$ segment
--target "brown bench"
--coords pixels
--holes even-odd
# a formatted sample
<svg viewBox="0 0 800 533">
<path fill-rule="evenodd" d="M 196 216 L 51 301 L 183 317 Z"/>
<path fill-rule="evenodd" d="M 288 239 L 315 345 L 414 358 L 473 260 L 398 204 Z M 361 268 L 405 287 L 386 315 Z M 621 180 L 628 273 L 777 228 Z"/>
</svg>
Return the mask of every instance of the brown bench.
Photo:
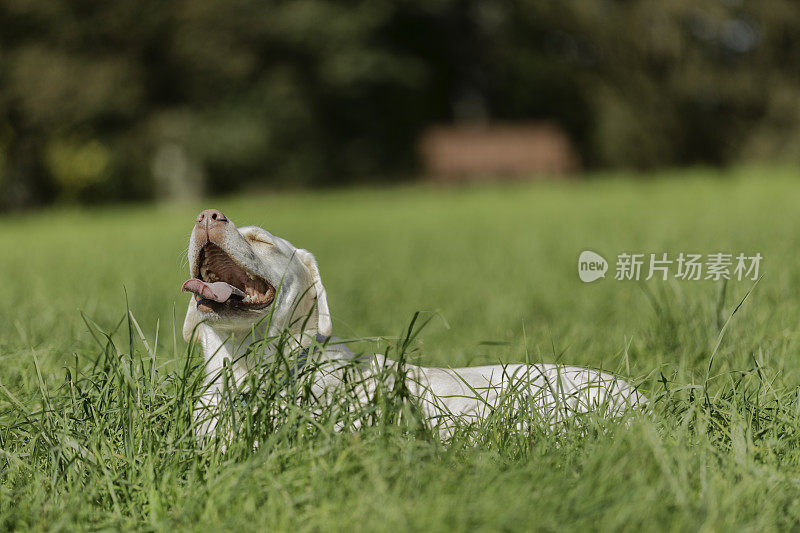
<svg viewBox="0 0 800 533">
<path fill-rule="evenodd" d="M 462 126 L 433 126 L 425 131 L 419 141 L 419 152 L 427 178 L 439 182 L 455 182 L 484 179 L 562 177 L 579 172 L 581 164 L 579 156 L 567 134 L 555 124 L 545 122 L 514 125 Z"/>
</svg>

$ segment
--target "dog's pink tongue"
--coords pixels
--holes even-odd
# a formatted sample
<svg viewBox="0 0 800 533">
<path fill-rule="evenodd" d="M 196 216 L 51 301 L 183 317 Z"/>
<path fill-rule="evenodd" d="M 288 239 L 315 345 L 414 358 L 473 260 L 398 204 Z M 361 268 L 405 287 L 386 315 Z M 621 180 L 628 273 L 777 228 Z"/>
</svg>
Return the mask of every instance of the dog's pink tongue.
<svg viewBox="0 0 800 533">
<path fill-rule="evenodd" d="M 191 292 L 200 297 L 222 303 L 226 301 L 233 295 L 244 298 L 246 296 L 244 292 L 233 286 L 225 282 L 221 282 L 207 283 L 195 278 L 187 280 L 182 287 L 182 292 Z"/>
</svg>

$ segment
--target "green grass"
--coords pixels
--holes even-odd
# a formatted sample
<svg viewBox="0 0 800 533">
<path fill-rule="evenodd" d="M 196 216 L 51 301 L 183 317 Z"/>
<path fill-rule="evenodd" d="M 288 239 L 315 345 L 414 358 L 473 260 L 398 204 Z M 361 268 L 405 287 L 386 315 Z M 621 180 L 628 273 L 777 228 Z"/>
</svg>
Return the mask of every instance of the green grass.
<svg viewBox="0 0 800 533">
<path fill-rule="evenodd" d="M 640 181 L 626 175 L 595 177 L 583 182 L 482 186 L 455 190 L 424 187 L 235 196 L 191 205 L 52 210 L 0 218 L 0 385 L 0 529 L 281 530 L 651 530 L 764 530 L 800 528 L 800 272 L 800 191 L 795 170 L 753 168 L 727 172 L 695 171 L 666 173 Z M 363 432 L 337 433 L 329 421 L 310 428 L 298 410 L 273 410 L 248 437 L 226 449 L 197 449 L 190 434 L 189 414 L 197 361 L 179 336 L 187 298 L 178 291 L 187 274 L 185 249 L 195 212 L 213 205 L 240 224 L 259 224 L 316 254 L 329 296 L 337 336 L 365 338 L 359 350 L 395 349 L 415 312 L 438 313 L 407 353 L 415 363 L 450 366 L 531 360 L 559 361 L 609 369 L 637 382 L 653 401 L 654 415 L 603 431 L 570 429 L 559 437 L 536 433 L 518 438 L 486 426 L 480 439 L 457 438 L 445 447 L 427 432 L 388 417 L 371 418 Z M 663 282 L 579 281 L 575 262 L 583 249 L 596 250 L 612 261 L 619 252 L 760 252 L 764 257 L 761 282 Z M 753 292 L 730 321 L 708 372 L 710 357 L 726 320 L 751 288 Z M 125 319 L 128 308 L 140 326 L 154 357 Z M 94 339 L 80 312 L 96 325 Z M 261 443 L 254 453 L 247 443 L 255 438 Z M 112 332 L 111 343 L 97 332 Z"/>
</svg>

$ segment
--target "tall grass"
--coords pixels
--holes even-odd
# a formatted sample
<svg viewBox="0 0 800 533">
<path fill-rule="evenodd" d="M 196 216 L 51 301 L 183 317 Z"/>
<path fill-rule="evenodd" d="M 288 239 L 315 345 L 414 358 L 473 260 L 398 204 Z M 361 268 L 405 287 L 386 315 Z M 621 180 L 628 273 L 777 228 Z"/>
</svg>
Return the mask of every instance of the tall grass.
<svg viewBox="0 0 800 533">
<path fill-rule="evenodd" d="M 795 530 L 800 524 L 800 361 L 798 346 L 800 202 L 793 173 L 757 170 L 737 172 L 726 181 L 697 172 L 692 181 L 679 174 L 648 182 L 616 181 L 434 192 L 423 188 L 223 199 L 219 205 L 44 213 L 2 221 L 0 244 L 4 289 L 0 294 L 0 530 L 237 530 L 248 531 L 547 530 Z M 352 345 L 356 353 L 384 353 L 395 360 L 441 366 L 506 362 L 563 362 L 607 369 L 634 381 L 650 398 L 650 412 L 620 422 L 590 416 L 555 433 L 531 418 L 527 427 L 501 407 L 479 425 L 460 425 L 447 441 L 423 419 L 395 373 L 385 373 L 377 393 L 357 402 L 357 380 L 324 403 L 307 388 L 316 367 L 297 364 L 300 354 L 287 352 L 239 384 L 230 378 L 216 438 L 198 443 L 193 412 L 203 386 L 201 356 L 177 338 L 184 303 L 176 291 L 185 275 L 180 255 L 194 211 L 219 206 L 238 223 L 259 223 L 316 253 L 329 294 L 337 335 L 362 340 Z M 573 269 L 579 251 L 595 248 L 609 258 L 617 251 L 761 251 L 766 274 L 759 285 L 671 282 L 580 284 Z M 447 319 L 425 327 L 404 327 L 416 309 L 437 310 Z"/>
<path fill-rule="evenodd" d="M 399 453 L 431 465 L 467 465 L 487 453 L 500 469 L 542 460 L 542 453 L 561 457 L 568 472 L 578 457 L 593 448 L 606 447 L 612 455 L 643 438 L 650 454 L 643 466 L 658 470 L 658 480 L 682 506 L 692 507 L 687 489 L 703 478 L 691 456 L 699 450 L 723 465 L 752 470 L 738 472 L 744 478 L 758 474 L 758 465 L 776 462 L 796 467 L 800 438 L 800 388 L 783 387 L 754 353 L 751 368 L 710 377 L 699 383 L 682 383 L 661 373 L 640 384 L 651 391 L 651 409 L 644 415 L 619 421 L 601 416 L 586 416 L 553 432 L 549 420 L 537 419 L 532 411 L 519 410 L 521 391 L 515 391 L 480 423 L 456 425 L 444 443 L 435 428 L 421 416 L 419 406 L 406 387 L 405 362 L 413 358 L 421 328 L 416 315 L 402 336 L 385 346 L 384 355 L 401 362 L 373 376 L 375 386 L 365 398 L 358 356 L 348 362 L 343 386 L 329 391 L 324 399 L 313 393 L 313 384 L 323 369 L 312 358 L 321 345 L 306 351 L 289 350 L 286 335 L 253 343 L 242 357 L 253 357 L 269 348 L 274 357 L 238 383 L 227 369 L 220 376 L 224 383 L 219 411 L 205 413 L 220 419 L 210 440 L 197 440 L 196 400 L 203 394 L 204 367 L 193 343 L 174 361 L 165 361 L 156 353 L 130 310 L 115 331 L 104 331 L 89 319 L 84 319 L 97 345 L 93 353 L 75 357 L 74 364 L 63 368 L 63 381 L 48 386 L 34 356 L 37 390 L 23 399 L 0 384 L 0 395 L 8 402 L 0 414 L 0 473 L 5 497 L 0 504 L 0 528 L 24 528 L 40 522 L 24 510 L 35 504 L 60 527 L 165 527 L 182 523 L 173 511 L 191 493 L 214 502 L 220 497 L 215 483 L 229 484 L 231 472 L 247 477 L 246 469 L 263 462 L 279 472 L 313 468 L 336 469 L 349 460 L 364 468 L 376 468 Z M 243 487 L 226 485 L 224 496 L 235 509 L 241 491 L 263 491 L 264 487 L 250 479 Z M 609 476 L 614 464 L 593 465 L 592 476 Z M 349 491 L 353 490 L 347 469 L 340 472 Z M 189 517 L 199 527 L 206 509 Z M 309 501 L 293 511 L 318 504 Z M 409 477 L 418 475 L 410 465 Z M 686 448 L 675 456 L 675 448 Z"/>
</svg>

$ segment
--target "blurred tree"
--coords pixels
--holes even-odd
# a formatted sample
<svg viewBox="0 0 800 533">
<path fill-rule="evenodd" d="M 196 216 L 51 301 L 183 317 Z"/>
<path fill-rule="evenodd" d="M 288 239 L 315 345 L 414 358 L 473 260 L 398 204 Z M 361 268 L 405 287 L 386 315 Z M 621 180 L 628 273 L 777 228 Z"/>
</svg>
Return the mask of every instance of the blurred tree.
<svg viewBox="0 0 800 533">
<path fill-rule="evenodd" d="M 390 179 L 415 171 L 415 143 L 422 129 L 433 123 L 550 119 L 562 124 L 573 136 L 588 164 L 642 167 L 699 163 L 726 164 L 743 158 L 800 161 L 800 112 L 795 104 L 800 91 L 800 5 L 790 0 L 673 0 L 439 0 L 391 2 L 360 0 L 206 0 L 202 2 L 145 0 L 0 0 L 0 204 L 17 206 L 67 199 L 90 201 L 182 196 L 227 190 L 249 184 L 302 185 Z"/>
</svg>

